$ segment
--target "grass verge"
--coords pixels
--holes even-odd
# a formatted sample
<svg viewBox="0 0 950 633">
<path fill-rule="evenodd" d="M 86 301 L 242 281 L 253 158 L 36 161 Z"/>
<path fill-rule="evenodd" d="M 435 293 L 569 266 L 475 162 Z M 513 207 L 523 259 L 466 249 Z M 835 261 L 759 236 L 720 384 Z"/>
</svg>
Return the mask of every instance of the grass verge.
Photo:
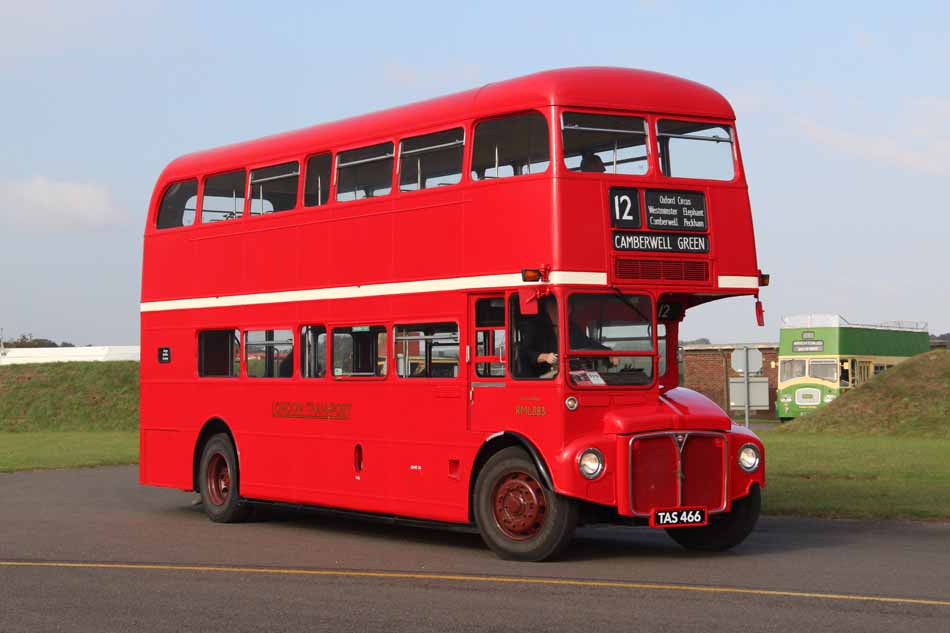
<svg viewBox="0 0 950 633">
<path fill-rule="evenodd" d="M 885 519 L 927 519 L 950 520 L 950 440 L 894 437 L 835 436 L 775 431 L 760 432 L 766 447 L 766 497 L 764 512 L 773 515 L 792 515 L 837 518 Z"/>
<path fill-rule="evenodd" d="M 0 472 L 10 472 L 21 470 L 64 468 L 128 464 L 137 463 L 139 448 L 137 431 L 71 432 L 46 432 L 38 431 L 25 433 L 0 432 Z"/>
</svg>

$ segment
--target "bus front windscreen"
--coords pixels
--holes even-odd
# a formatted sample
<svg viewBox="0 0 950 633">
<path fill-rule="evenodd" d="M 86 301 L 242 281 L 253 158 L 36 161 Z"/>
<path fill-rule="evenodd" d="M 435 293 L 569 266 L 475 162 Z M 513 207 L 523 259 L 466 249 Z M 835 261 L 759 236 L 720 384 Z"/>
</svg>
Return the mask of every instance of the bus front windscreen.
<svg viewBox="0 0 950 633">
<path fill-rule="evenodd" d="M 569 377 L 572 384 L 579 386 L 641 386 L 653 383 L 654 348 L 652 306 L 650 298 L 644 295 L 600 294 L 576 293 L 570 296 L 568 307 L 568 321 Z"/>
</svg>

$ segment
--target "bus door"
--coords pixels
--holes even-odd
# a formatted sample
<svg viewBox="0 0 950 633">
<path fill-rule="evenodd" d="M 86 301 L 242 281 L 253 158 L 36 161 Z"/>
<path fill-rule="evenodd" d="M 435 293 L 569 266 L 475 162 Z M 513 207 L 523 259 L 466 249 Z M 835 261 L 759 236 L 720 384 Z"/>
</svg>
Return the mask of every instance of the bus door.
<svg viewBox="0 0 950 633">
<path fill-rule="evenodd" d="M 509 410 L 510 396 L 505 388 L 507 383 L 506 365 L 508 356 L 507 319 L 504 293 L 471 296 L 469 306 L 470 314 L 469 325 L 471 329 L 465 356 L 469 366 L 469 428 L 476 431 L 497 431 Z"/>
</svg>

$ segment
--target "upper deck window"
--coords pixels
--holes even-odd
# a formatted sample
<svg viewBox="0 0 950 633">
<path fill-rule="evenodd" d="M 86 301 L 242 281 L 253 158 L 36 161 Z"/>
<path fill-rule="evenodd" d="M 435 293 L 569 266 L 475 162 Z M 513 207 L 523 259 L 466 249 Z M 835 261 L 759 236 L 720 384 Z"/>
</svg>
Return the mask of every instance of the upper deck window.
<svg viewBox="0 0 950 633">
<path fill-rule="evenodd" d="M 337 193 L 335 198 L 339 201 L 349 201 L 388 195 L 392 188 L 392 176 L 394 161 L 394 143 L 388 142 L 338 153 Z"/>
<path fill-rule="evenodd" d="M 646 121 L 639 117 L 564 112 L 562 120 L 562 128 L 565 166 L 570 170 L 583 172 L 642 175 L 648 171 Z"/>
<path fill-rule="evenodd" d="M 457 184 L 461 181 L 464 137 L 464 130 L 460 127 L 454 129 L 405 139 L 400 142 L 400 191 L 413 191 L 445 185 Z"/>
<path fill-rule="evenodd" d="M 164 193 L 157 217 L 156 228 L 161 229 L 188 226 L 194 223 L 197 206 L 197 199 L 198 183 L 197 178 L 176 183 L 169 186 Z"/>
<path fill-rule="evenodd" d="M 296 161 L 252 170 L 250 179 L 251 187 L 251 199 L 250 212 L 252 216 L 292 209 L 296 206 L 299 172 L 299 165 Z"/>
<path fill-rule="evenodd" d="M 328 202 L 330 189 L 332 160 L 330 152 L 311 156 L 307 161 L 307 168 L 305 184 L 305 206 L 320 206 Z"/>
<path fill-rule="evenodd" d="M 544 172 L 550 163 L 549 136 L 547 121 L 540 112 L 529 112 L 485 121 L 478 124 L 475 129 L 472 165 L 472 179 L 479 180 L 510 177 Z"/>
<path fill-rule="evenodd" d="M 246 174 L 244 169 L 208 177 L 205 181 L 202 202 L 201 223 L 209 223 L 234 219 L 241 217 L 244 209 Z"/>
<path fill-rule="evenodd" d="M 733 155 L 733 144 L 731 130 L 728 126 L 710 123 L 670 120 L 659 120 L 657 127 L 657 135 L 661 170 L 664 175 L 673 177 L 731 181 L 735 174 Z"/>
</svg>

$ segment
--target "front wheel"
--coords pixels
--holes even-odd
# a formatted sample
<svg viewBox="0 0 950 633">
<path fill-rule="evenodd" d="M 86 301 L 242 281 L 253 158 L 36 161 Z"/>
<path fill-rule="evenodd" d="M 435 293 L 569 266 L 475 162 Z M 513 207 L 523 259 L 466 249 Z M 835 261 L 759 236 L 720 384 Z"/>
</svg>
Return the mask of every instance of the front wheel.
<svg viewBox="0 0 950 633">
<path fill-rule="evenodd" d="M 667 532 L 671 538 L 686 549 L 701 551 L 724 551 L 739 545 L 752 531 L 758 519 L 761 507 L 761 493 L 758 485 L 754 485 L 747 496 L 734 501 L 729 512 L 713 517 L 708 525 L 700 527 L 684 528 L 668 528 Z"/>
<path fill-rule="evenodd" d="M 230 438 L 224 433 L 212 436 L 204 447 L 199 469 L 198 486 L 205 512 L 212 521 L 226 523 L 241 522 L 247 518 L 251 508 L 239 498 L 239 474 L 236 453 Z"/>
<path fill-rule="evenodd" d="M 499 557 L 510 560 L 540 561 L 556 556 L 571 542 L 577 522 L 577 504 L 572 500 L 543 487 L 535 464 L 523 449 L 511 446 L 492 456 L 478 475 L 474 493 L 474 515 L 483 540 Z"/>
</svg>

